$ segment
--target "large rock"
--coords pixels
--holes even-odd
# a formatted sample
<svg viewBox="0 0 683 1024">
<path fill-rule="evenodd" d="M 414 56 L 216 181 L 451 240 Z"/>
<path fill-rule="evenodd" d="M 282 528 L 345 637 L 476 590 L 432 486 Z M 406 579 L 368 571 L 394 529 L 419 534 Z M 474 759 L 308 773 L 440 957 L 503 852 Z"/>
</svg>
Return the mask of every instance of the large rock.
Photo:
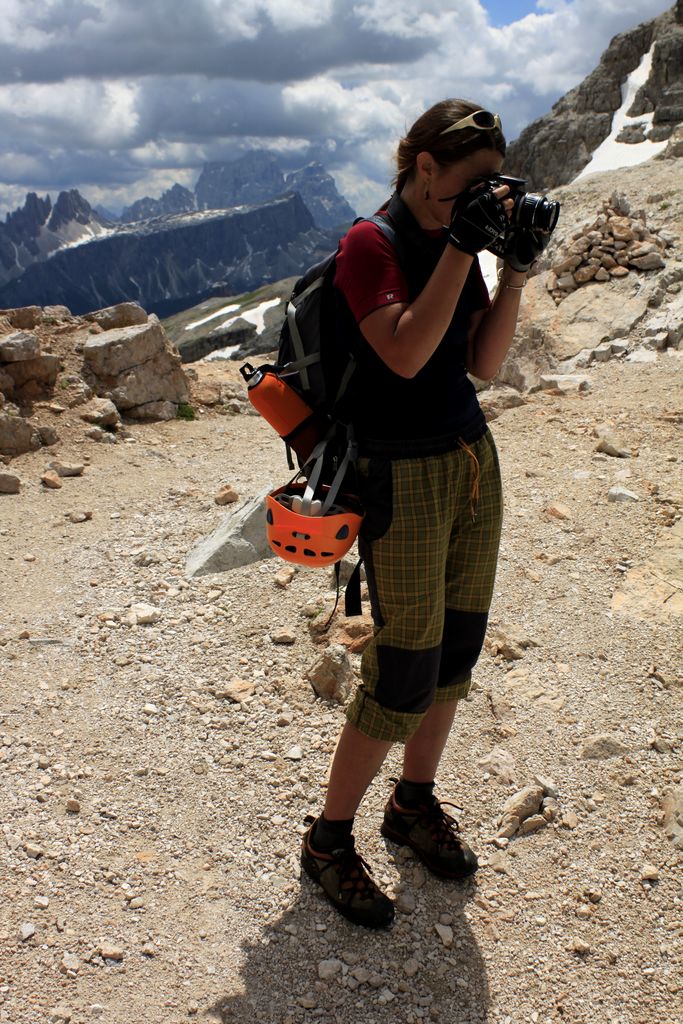
<svg viewBox="0 0 683 1024">
<path fill-rule="evenodd" d="M 632 116 L 654 111 L 653 124 L 648 133 L 650 140 L 667 139 L 683 117 L 679 86 L 683 61 L 680 26 L 682 15 L 680 2 L 655 19 L 640 24 L 629 31 L 615 36 L 601 57 L 599 65 L 584 80 L 555 103 L 551 111 L 525 128 L 517 139 L 508 146 L 506 158 L 506 173 L 527 178 L 530 189 L 549 188 L 571 181 L 589 162 L 594 152 L 610 133 L 614 114 L 622 104 L 622 89 L 627 76 L 637 69 L 652 47 L 652 59 L 647 80 L 640 88 L 628 112 Z"/>
<path fill-rule="evenodd" d="M 30 401 L 51 394 L 54 388 L 60 367 L 60 360 L 58 356 L 52 355 L 39 355 L 34 358 L 29 358 L 19 361 L 7 363 L 3 366 L 4 373 L 13 379 L 15 397 L 20 401 Z"/>
<path fill-rule="evenodd" d="M 14 393 L 14 383 L 13 378 L 0 367 L 0 395 L 4 395 L 8 399 L 13 397 Z"/>
<path fill-rule="evenodd" d="M 178 407 L 173 401 L 153 401 L 155 402 L 144 403 L 127 410 L 128 417 L 138 422 L 145 422 L 168 421 L 177 418 Z"/>
<path fill-rule="evenodd" d="M 89 339 L 84 346 L 84 375 L 99 395 L 108 395 L 118 408 L 134 415 L 138 407 L 147 407 L 140 414 L 140 418 L 153 418 L 155 407 L 159 402 L 158 410 L 163 412 L 162 418 L 171 418 L 166 402 L 177 404 L 187 401 L 189 394 L 187 380 L 182 370 L 180 357 L 166 336 L 156 317 L 152 316 L 146 323 L 106 331 Z"/>
<path fill-rule="evenodd" d="M 17 331 L 0 337 L 0 362 L 11 363 L 22 360 L 30 360 L 40 355 L 40 344 L 37 335 L 23 331 Z"/>
<path fill-rule="evenodd" d="M 84 319 L 97 323 L 105 331 L 143 324 L 147 323 L 148 318 L 147 313 L 137 302 L 124 302 L 98 310 L 86 315 Z"/>
<path fill-rule="evenodd" d="M 498 377 L 502 381 L 523 389 L 539 383 L 541 373 L 558 362 L 572 358 L 585 349 L 591 350 L 603 342 L 627 337 L 648 312 L 647 297 L 641 293 L 633 295 L 633 288 L 618 281 L 601 284 L 591 283 L 569 294 L 557 307 L 548 293 L 544 273 L 531 279 L 525 291 L 514 343 Z"/>
<path fill-rule="evenodd" d="M 530 816 L 537 813 L 540 807 L 544 796 L 544 792 L 542 787 L 538 785 L 530 785 L 517 792 L 507 799 L 503 807 L 503 816 L 512 816 L 516 817 L 521 821 Z"/>
<path fill-rule="evenodd" d="M 135 368 L 153 358 L 164 351 L 166 343 L 165 334 L 158 321 L 156 319 L 141 325 L 135 325 L 105 332 L 88 339 L 83 348 L 85 369 L 99 381 L 103 381 Z"/>
<path fill-rule="evenodd" d="M 40 306 L 26 306 L 13 309 L 0 310 L 0 315 L 10 323 L 12 327 L 18 330 L 32 330 L 39 324 L 42 318 L 42 310 Z"/>
<path fill-rule="evenodd" d="M 581 750 L 581 755 L 584 759 L 591 760 L 600 760 L 623 755 L 629 752 L 629 748 L 615 735 L 608 733 L 600 733 L 587 737 Z"/>
<path fill-rule="evenodd" d="M 178 403 L 187 401 L 189 394 L 187 381 L 181 368 L 180 357 L 174 354 L 169 345 L 152 358 L 118 375 L 116 385 L 108 390 L 115 405 L 123 412 L 152 403 Z"/>
<path fill-rule="evenodd" d="M 257 496 L 238 505 L 226 520 L 207 537 L 199 542 L 188 554 L 186 564 L 186 576 L 190 578 L 211 573 L 225 572 L 236 567 L 253 563 L 267 557 L 275 557 L 266 539 L 265 498 L 273 486 L 269 486 Z"/>
<path fill-rule="evenodd" d="M 12 416 L 0 413 L 0 454 L 7 455 L 14 457 L 32 451 L 38 450 L 41 446 L 41 440 L 38 431 L 26 420 L 18 416 Z"/>
<path fill-rule="evenodd" d="M 664 829 L 667 836 L 676 848 L 683 851 L 683 784 L 666 791 L 660 799 L 664 817 Z"/>
<path fill-rule="evenodd" d="M 647 311 L 647 299 L 639 294 L 634 295 L 631 286 L 624 287 L 616 282 L 610 285 L 594 284 L 576 291 L 565 299 L 545 324 L 541 325 L 550 352 L 559 360 L 568 359 L 576 355 L 583 349 L 591 349 L 605 341 L 628 337 Z"/>
</svg>

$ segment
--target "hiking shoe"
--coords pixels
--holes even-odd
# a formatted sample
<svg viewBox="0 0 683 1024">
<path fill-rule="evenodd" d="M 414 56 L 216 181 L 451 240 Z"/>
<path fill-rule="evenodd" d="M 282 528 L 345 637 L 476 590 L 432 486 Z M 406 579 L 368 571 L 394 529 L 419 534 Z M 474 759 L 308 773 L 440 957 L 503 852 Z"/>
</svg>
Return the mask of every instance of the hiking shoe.
<svg viewBox="0 0 683 1024">
<path fill-rule="evenodd" d="M 309 817 L 305 821 L 311 824 L 302 841 L 301 866 L 310 878 L 321 886 L 330 901 L 341 914 L 354 923 L 371 928 L 387 927 L 394 919 L 394 904 L 373 882 L 369 866 L 356 851 L 353 836 L 345 847 L 328 852 L 314 850 L 310 844 L 310 839 L 317 820 Z"/>
<path fill-rule="evenodd" d="M 458 822 L 442 809 L 446 806 L 456 806 L 450 803 L 438 801 L 434 796 L 431 801 L 416 808 L 403 808 L 396 802 L 395 788 L 386 806 L 381 831 L 383 836 L 399 844 L 410 846 L 433 873 L 441 877 L 455 879 L 464 878 L 474 873 L 478 867 L 477 857 L 468 845 L 457 836 Z"/>
</svg>

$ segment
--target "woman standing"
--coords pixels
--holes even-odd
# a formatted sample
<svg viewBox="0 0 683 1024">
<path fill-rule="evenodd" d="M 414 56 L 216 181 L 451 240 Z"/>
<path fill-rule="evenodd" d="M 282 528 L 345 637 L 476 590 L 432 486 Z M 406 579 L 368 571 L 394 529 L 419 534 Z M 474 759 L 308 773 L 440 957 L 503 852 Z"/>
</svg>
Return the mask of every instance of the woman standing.
<svg viewBox="0 0 683 1024">
<path fill-rule="evenodd" d="M 493 589 L 502 517 L 502 494 L 496 449 L 467 373 L 487 380 L 496 374 L 512 342 L 526 272 L 548 239 L 525 229 L 506 230 L 512 205 L 507 186 L 483 188 L 480 181 L 500 172 L 506 148 L 499 118 L 468 101 L 453 99 L 438 103 L 419 118 L 398 146 L 396 192 L 383 212 L 396 229 L 397 248 L 373 221 L 358 222 L 341 242 L 335 278 L 341 336 L 353 338 L 359 366 L 354 377 L 353 418 L 359 444 L 359 472 L 366 515 L 358 544 L 365 563 L 376 633 L 362 658 L 362 682 L 350 706 L 334 757 L 324 810 L 311 824 L 302 842 L 302 865 L 341 913 L 354 922 L 377 928 L 392 922 L 394 904 L 373 882 L 367 865 L 356 851 L 352 833 L 355 811 L 394 742 L 404 742 L 403 772 L 386 805 L 381 831 L 389 839 L 410 846 L 436 875 L 460 879 L 477 870 L 477 857 L 457 833 L 457 824 L 434 795 L 435 776 L 459 700 L 468 694 L 472 669 L 481 653 Z M 483 281 L 476 254 L 504 236 L 506 259 L 492 303 Z"/>
</svg>

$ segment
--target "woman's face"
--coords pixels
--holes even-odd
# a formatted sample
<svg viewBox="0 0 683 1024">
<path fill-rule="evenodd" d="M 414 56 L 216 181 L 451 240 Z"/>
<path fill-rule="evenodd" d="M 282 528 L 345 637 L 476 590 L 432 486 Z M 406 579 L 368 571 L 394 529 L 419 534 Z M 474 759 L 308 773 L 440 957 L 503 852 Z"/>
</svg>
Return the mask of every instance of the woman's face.
<svg viewBox="0 0 683 1024">
<path fill-rule="evenodd" d="M 504 158 L 495 150 L 485 149 L 479 150 L 457 162 L 447 165 L 439 165 L 433 158 L 427 166 L 431 168 L 428 183 L 429 198 L 426 202 L 431 214 L 441 223 L 450 221 L 453 198 L 469 188 L 480 178 L 500 173 Z M 439 200 L 450 200 L 445 202 Z"/>
</svg>

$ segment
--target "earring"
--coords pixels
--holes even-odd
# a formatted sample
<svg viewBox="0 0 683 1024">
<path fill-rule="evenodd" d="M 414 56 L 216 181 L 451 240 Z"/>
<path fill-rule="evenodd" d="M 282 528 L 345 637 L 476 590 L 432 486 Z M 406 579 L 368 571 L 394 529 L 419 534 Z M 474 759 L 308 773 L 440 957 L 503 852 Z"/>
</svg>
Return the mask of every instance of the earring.
<svg viewBox="0 0 683 1024">
<path fill-rule="evenodd" d="M 427 185 L 424 190 L 424 200 L 429 200 L 430 196 L 429 188 Z"/>
</svg>

